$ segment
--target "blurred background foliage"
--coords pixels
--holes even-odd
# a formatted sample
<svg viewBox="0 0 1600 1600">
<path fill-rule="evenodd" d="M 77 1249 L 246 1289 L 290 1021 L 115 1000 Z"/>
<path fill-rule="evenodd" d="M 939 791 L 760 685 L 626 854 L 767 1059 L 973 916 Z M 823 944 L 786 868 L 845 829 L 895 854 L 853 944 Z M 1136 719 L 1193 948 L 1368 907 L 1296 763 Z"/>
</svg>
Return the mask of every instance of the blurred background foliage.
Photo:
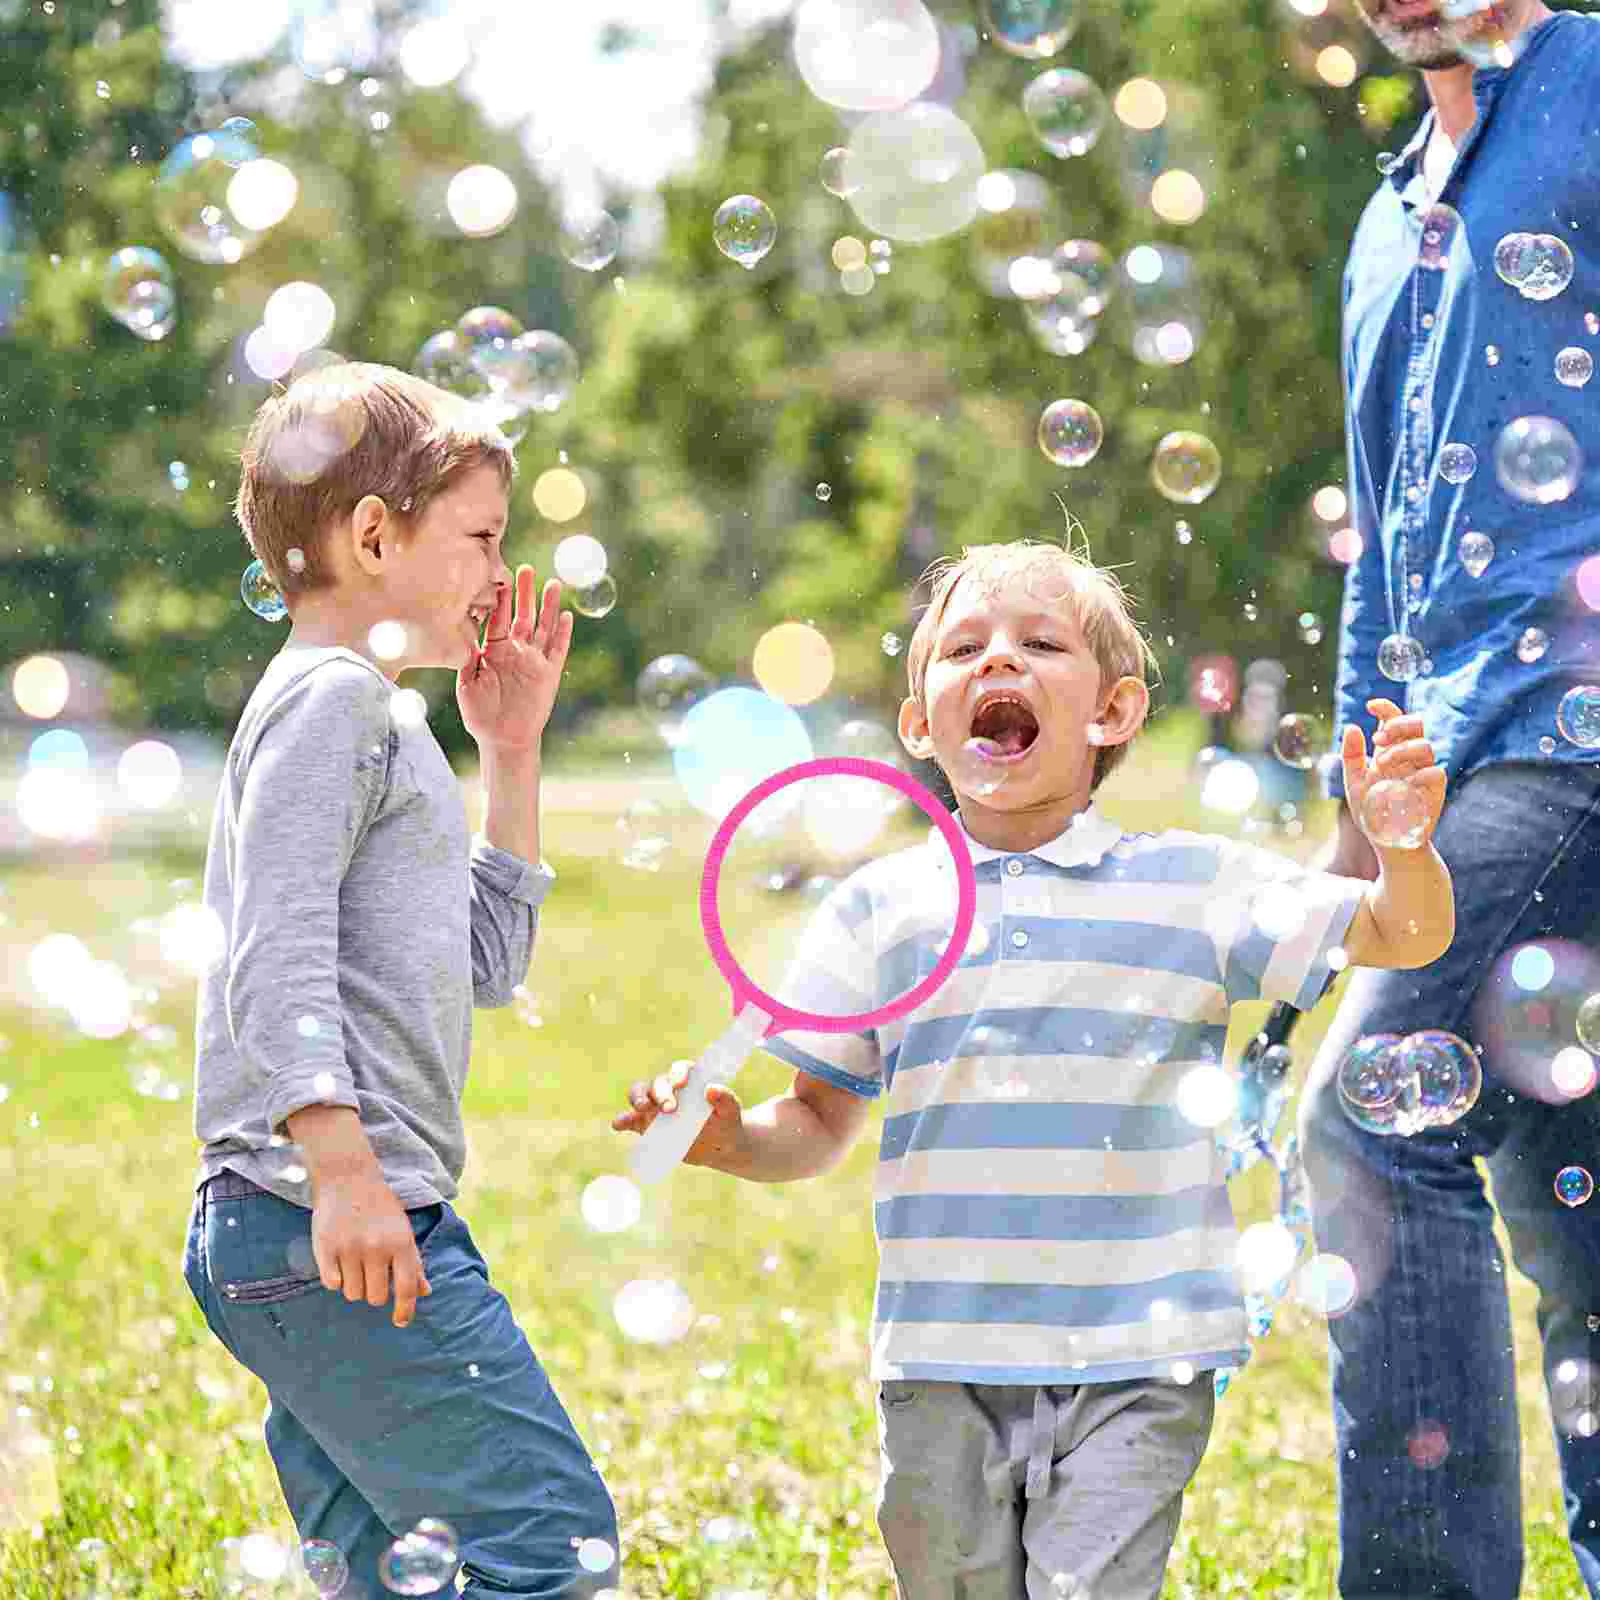
<svg viewBox="0 0 1600 1600">
<path fill-rule="evenodd" d="M 1081 521 L 1096 558 L 1122 568 L 1164 665 L 1167 701 L 1182 695 L 1187 662 L 1209 650 L 1278 657 L 1291 668 L 1290 707 L 1324 707 L 1342 575 L 1307 504 L 1316 487 L 1343 479 L 1337 339 L 1343 248 L 1375 179 L 1374 154 L 1407 138 L 1423 105 L 1419 82 L 1389 69 L 1350 17 L 1304 18 L 1283 0 L 1091 0 L 1072 44 L 1049 64 L 1015 59 L 987 43 L 973 5 L 935 0 L 961 114 L 981 138 L 988 166 L 1037 173 L 1052 190 L 1051 238 L 1097 239 L 1116 255 L 1151 241 L 1192 251 L 1204 294 L 1204 331 L 1193 358 L 1175 367 L 1137 362 L 1115 307 L 1097 341 L 1076 357 L 1045 353 L 1014 299 L 991 295 L 974 269 L 974 232 L 893 251 L 892 269 L 863 297 L 842 293 L 828 253 L 839 235 L 870 236 L 818 180 L 818 158 L 849 131 L 799 80 L 781 15 L 718 59 L 697 162 L 653 197 L 613 193 L 605 201 L 624 224 L 624 251 L 604 274 L 577 271 L 558 247 L 558 205 L 513 128 L 492 126 L 462 88 L 416 89 L 388 66 L 283 93 L 288 49 L 228 71 L 184 71 L 164 46 L 158 1 L 0 0 L 0 613 L 0 660 L 47 648 L 97 657 L 114 668 L 118 721 L 223 734 L 281 634 L 238 601 L 247 550 L 230 513 L 243 428 L 269 388 L 237 356 L 273 287 L 296 278 L 321 283 L 339 307 L 330 349 L 410 368 L 423 341 L 473 305 L 494 304 L 572 341 L 584 366 L 576 398 L 523 438 L 509 553 L 547 573 L 557 540 L 587 530 L 606 544 L 621 600 L 604 620 L 581 619 L 554 732 L 632 700 L 634 678 L 652 657 L 682 650 L 725 679 L 745 677 L 761 630 L 787 617 L 814 621 L 837 651 L 836 699 L 884 711 L 899 701 L 904 668 L 879 642 L 912 626 L 911 586 L 930 560 L 972 543 L 1064 533 L 1064 510 Z M 1127 181 L 1116 121 L 1088 156 L 1062 161 L 1042 149 L 1019 108 L 1022 90 L 1044 65 L 1079 67 L 1108 90 L 1141 73 L 1194 91 L 1185 123 L 1209 180 L 1205 214 L 1185 228 L 1163 223 Z M 292 168 L 301 184 L 298 206 L 237 265 L 208 267 L 173 250 L 155 215 L 157 167 L 181 137 L 247 115 L 264 153 Z M 178 320 L 164 340 L 142 343 L 101 309 L 106 257 L 130 243 L 160 248 L 177 273 Z M 1222 487 L 1202 507 L 1175 508 L 1151 487 L 1147 464 L 1156 438 L 1178 426 L 1206 431 L 1223 451 Z M 521 194 L 514 221 L 487 240 L 461 237 L 443 204 L 450 174 L 475 161 L 503 168 Z M 1033 442 L 1040 408 L 1061 395 L 1088 399 L 1106 420 L 1106 445 L 1088 468 L 1063 472 Z M 761 195 L 779 219 L 778 245 L 755 272 L 741 272 L 713 247 L 711 213 L 735 192 Z M 530 486 L 564 451 L 590 491 L 582 519 L 558 526 L 538 515 Z M 1305 67 L 1318 30 L 1333 28 L 1367 72 L 1336 88 Z M 447 683 L 424 687 L 447 749 L 464 744 Z M 381 35 L 396 38 L 425 7 L 384 0 Z M 1308 644 L 1295 622 L 1307 610 L 1325 620 L 1326 638 Z M 623 29 L 604 49 L 649 49 Z"/>
</svg>

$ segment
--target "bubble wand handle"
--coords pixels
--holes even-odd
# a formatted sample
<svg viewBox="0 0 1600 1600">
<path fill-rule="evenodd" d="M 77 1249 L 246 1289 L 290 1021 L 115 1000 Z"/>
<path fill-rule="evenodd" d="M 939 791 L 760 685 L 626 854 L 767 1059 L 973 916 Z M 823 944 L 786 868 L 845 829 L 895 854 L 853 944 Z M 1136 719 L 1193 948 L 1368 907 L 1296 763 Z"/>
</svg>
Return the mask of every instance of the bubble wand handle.
<svg viewBox="0 0 1600 1600">
<path fill-rule="evenodd" d="M 756 1006 L 747 1004 L 739 1010 L 732 1025 L 698 1058 L 676 1096 L 678 1103 L 675 1112 L 659 1114 L 634 1147 L 629 1166 L 635 1181 L 648 1186 L 662 1181 L 680 1164 L 709 1119 L 712 1110 L 705 1093 L 710 1084 L 729 1082 L 761 1041 L 774 1019 Z"/>
</svg>

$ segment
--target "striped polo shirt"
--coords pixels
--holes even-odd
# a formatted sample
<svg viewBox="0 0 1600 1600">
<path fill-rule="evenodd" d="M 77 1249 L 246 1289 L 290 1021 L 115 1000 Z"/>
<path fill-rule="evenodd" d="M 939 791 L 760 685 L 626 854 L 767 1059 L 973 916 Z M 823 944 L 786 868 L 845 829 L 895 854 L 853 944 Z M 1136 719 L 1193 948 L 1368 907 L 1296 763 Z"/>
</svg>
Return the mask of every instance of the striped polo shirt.
<svg viewBox="0 0 1600 1600">
<path fill-rule="evenodd" d="M 978 885 L 977 917 L 964 959 L 938 991 L 908 1016 L 863 1034 L 788 1032 L 765 1047 L 795 1068 L 866 1098 L 888 1093 L 875 1191 L 875 1227 L 881 1255 L 873 1327 L 872 1376 L 1002 1384 L 1072 1384 L 1168 1374 L 1179 1360 L 1201 1369 L 1242 1364 L 1248 1356 L 1244 1307 L 1235 1269 L 1236 1231 L 1221 1157 L 1210 1134 L 1179 1113 L 1177 1086 L 1196 1065 L 1221 1061 L 1232 1003 L 1266 998 L 1310 1009 L 1330 982 L 1329 952 L 1342 940 L 1367 885 L 1303 868 L 1271 852 L 1224 838 L 1183 831 L 1127 836 L 1089 808 L 1058 837 L 1029 851 L 997 852 L 966 836 Z M 810 921 L 778 998 L 817 1014 L 863 1014 L 891 1001 L 933 970 L 954 921 L 954 868 L 942 837 L 930 830 L 928 842 L 869 863 L 841 883 Z"/>
</svg>

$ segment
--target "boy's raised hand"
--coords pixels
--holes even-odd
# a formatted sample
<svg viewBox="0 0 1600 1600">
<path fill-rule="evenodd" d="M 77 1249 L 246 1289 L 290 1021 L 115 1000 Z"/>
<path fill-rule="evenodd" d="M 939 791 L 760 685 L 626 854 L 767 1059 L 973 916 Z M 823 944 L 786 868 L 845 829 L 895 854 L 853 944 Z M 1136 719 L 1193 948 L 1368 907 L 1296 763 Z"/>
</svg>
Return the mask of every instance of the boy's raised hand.
<svg viewBox="0 0 1600 1600">
<path fill-rule="evenodd" d="M 725 1159 L 741 1146 L 743 1135 L 742 1108 L 737 1095 L 725 1085 L 711 1084 L 706 1091 L 712 1114 L 684 1158 L 684 1164 L 721 1168 Z M 694 1062 L 682 1059 L 652 1081 L 635 1081 L 628 1090 L 630 1110 L 615 1117 L 611 1125 L 615 1131 L 643 1134 L 661 1114 L 673 1114 L 677 1108 L 677 1095 L 687 1080 Z"/>
<path fill-rule="evenodd" d="M 1425 809 L 1424 842 L 1431 840 L 1443 809 L 1447 785 L 1446 771 L 1436 763 L 1433 748 L 1425 736 L 1421 715 L 1403 713 L 1398 705 L 1384 697 L 1369 700 L 1366 708 L 1379 719 L 1372 757 L 1368 759 L 1364 734 L 1359 725 L 1345 727 L 1341 750 L 1345 787 L 1350 811 L 1377 850 L 1388 848 L 1372 838 L 1366 823 L 1366 799 L 1372 787 L 1381 780 L 1403 780 L 1420 799 Z"/>
<path fill-rule="evenodd" d="M 555 578 L 547 581 L 535 616 L 535 571 L 525 564 L 517 569 L 513 583 L 500 590 L 486 633 L 485 645 L 458 674 L 456 691 L 463 724 L 480 747 L 506 753 L 538 749 L 553 706 L 573 633 L 573 614 L 560 609 L 561 584 Z"/>
</svg>

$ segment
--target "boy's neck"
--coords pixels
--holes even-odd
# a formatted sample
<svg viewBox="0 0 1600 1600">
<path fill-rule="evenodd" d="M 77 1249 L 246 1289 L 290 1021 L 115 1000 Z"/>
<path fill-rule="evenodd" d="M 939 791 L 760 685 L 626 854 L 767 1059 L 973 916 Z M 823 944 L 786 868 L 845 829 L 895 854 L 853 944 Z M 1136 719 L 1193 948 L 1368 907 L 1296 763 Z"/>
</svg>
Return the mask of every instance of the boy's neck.
<svg viewBox="0 0 1600 1600">
<path fill-rule="evenodd" d="M 364 658 L 393 681 L 398 676 L 396 664 L 379 660 L 372 650 L 369 639 L 372 625 L 340 608 L 332 608 L 318 602 L 318 596 L 302 596 L 297 603 L 292 618 L 290 632 L 283 648 L 344 648 Z"/>
<path fill-rule="evenodd" d="M 1092 806 L 1092 797 L 1087 790 L 1022 810 L 1007 812 L 990 809 L 965 796 L 959 797 L 960 816 L 967 832 L 975 840 L 989 849 L 1020 852 L 1030 851 L 1062 834 Z"/>
</svg>

